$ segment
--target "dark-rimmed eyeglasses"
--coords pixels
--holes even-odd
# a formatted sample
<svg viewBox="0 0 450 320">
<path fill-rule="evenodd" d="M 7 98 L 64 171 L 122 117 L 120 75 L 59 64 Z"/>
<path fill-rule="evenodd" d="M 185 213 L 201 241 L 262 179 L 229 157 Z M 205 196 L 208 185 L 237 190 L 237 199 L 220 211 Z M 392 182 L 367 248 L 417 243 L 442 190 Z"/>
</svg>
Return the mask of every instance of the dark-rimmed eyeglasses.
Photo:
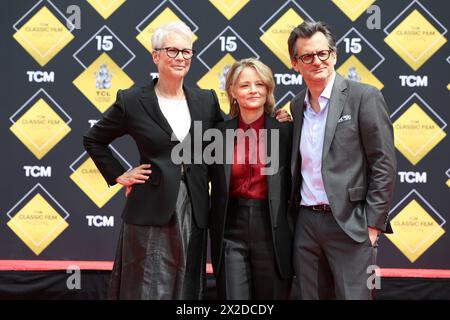
<svg viewBox="0 0 450 320">
<path fill-rule="evenodd" d="M 156 48 L 153 50 L 158 51 L 165 50 L 166 53 L 169 58 L 176 58 L 180 52 L 181 52 L 184 59 L 188 60 L 192 58 L 195 52 L 195 50 L 191 49 L 180 49 L 173 47 L 167 47 L 163 48 Z"/>
<path fill-rule="evenodd" d="M 295 56 L 297 60 L 300 59 L 303 63 L 307 64 L 311 64 L 314 60 L 315 56 L 317 56 L 320 61 L 326 61 L 330 56 L 333 51 L 333 49 L 329 49 L 327 50 L 322 50 L 315 53 L 306 54 L 299 56 Z"/>
</svg>

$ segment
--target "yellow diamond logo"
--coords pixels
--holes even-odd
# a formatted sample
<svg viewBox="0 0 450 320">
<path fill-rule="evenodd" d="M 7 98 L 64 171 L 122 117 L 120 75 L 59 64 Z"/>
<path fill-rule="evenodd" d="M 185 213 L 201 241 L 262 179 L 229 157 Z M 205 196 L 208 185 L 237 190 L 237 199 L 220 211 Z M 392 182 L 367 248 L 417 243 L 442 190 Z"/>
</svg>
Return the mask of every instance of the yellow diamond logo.
<svg viewBox="0 0 450 320">
<path fill-rule="evenodd" d="M 106 19 L 122 5 L 125 1 L 126 0 L 87 0 L 88 3 L 105 19 Z"/>
<path fill-rule="evenodd" d="M 104 206 L 122 187 L 119 183 L 111 187 L 108 186 L 100 172 L 91 158 L 89 158 L 81 164 L 78 168 L 74 170 L 70 177 L 81 190 L 100 208 Z"/>
<path fill-rule="evenodd" d="M 340 74 L 344 77 L 348 79 L 372 85 L 373 86 L 380 90 L 385 86 L 366 68 L 356 56 L 352 55 L 341 65 L 337 71 Z"/>
<path fill-rule="evenodd" d="M 68 134 L 71 130 L 67 123 L 41 98 L 13 124 L 10 129 L 23 144 L 39 159 L 45 156 L 64 136 Z"/>
<path fill-rule="evenodd" d="M 70 31 L 58 20 L 48 8 L 44 6 L 18 30 L 13 36 L 20 45 L 43 67 L 61 50 L 74 38 Z"/>
<path fill-rule="evenodd" d="M 415 103 L 414 103 L 393 123 L 394 129 L 395 147 L 414 165 L 416 164 L 434 148 L 446 135 L 446 134 L 433 119 L 424 112 L 424 110 Z"/>
<path fill-rule="evenodd" d="M 290 102 L 288 102 L 282 107 L 281 108 L 282 110 L 286 110 L 287 111 L 289 115 L 291 115 L 290 106 Z"/>
<path fill-rule="evenodd" d="M 170 8 L 165 8 L 152 22 L 137 35 L 136 39 L 150 52 L 152 52 L 151 39 L 154 32 L 158 27 L 166 23 L 177 21 L 182 21 Z M 193 38 L 194 43 L 197 39 L 197 38 L 194 33 Z"/>
<path fill-rule="evenodd" d="M 386 237 L 412 262 L 416 261 L 423 253 L 445 233 L 444 229 L 433 218 L 414 198 L 406 207 L 399 212 L 391 222 L 394 232 L 393 234 L 386 234 Z"/>
<path fill-rule="evenodd" d="M 447 41 L 431 23 L 416 9 L 409 14 L 384 40 L 415 72 L 418 69 Z"/>
<path fill-rule="evenodd" d="M 73 83 L 89 100 L 101 113 L 105 112 L 114 102 L 116 98 L 116 94 L 119 89 L 125 89 L 130 87 L 135 83 L 128 76 L 106 53 L 102 53 L 96 60 L 73 81 Z"/>
<path fill-rule="evenodd" d="M 281 16 L 260 38 L 260 39 L 290 70 L 291 67 L 291 62 L 288 49 L 287 41 L 292 30 L 304 21 L 291 7 L 286 13 Z"/>
<path fill-rule="evenodd" d="M 344 12 L 348 17 L 350 20 L 355 21 L 371 4 L 375 2 L 375 0 L 332 0 L 332 2 Z"/>
<path fill-rule="evenodd" d="M 37 255 L 38 255 L 64 231 L 68 226 L 68 224 L 65 220 L 44 198 L 39 192 L 32 199 L 15 214 L 7 224 L 20 239 Z"/>
<path fill-rule="evenodd" d="M 229 70 L 236 60 L 228 53 L 219 61 L 219 62 L 200 79 L 197 83 L 198 86 L 203 89 L 214 89 L 218 96 L 219 103 L 222 110 L 225 114 L 229 114 L 230 108 L 228 98 L 226 92 L 225 86 L 225 82 L 226 76 Z"/>
<path fill-rule="evenodd" d="M 210 0 L 211 3 L 229 20 L 246 5 L 249 1 L 250 0 Z"/>
</svg>

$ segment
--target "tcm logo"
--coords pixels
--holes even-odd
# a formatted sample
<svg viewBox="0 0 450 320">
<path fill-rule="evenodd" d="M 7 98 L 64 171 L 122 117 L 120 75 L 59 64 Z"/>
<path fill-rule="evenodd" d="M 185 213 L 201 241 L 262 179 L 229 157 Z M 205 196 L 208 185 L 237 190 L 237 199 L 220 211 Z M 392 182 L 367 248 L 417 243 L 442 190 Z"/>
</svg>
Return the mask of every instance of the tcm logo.
<svg viewBox="0 0 450 320">
<path fill-rule="evenodd" d="M 399 75 L 399 79 L 401 80 L 401 86 L 404 87 L 427 87 L 428 85 L 428 76 L 420 76 L 408 75 L 410 76 L 404 75 Z"/>
<path fill-rule="evenodd" d="M 24 166 L 25 174 L 26 177 L 30 177 L 30 176 L 35 178 L 38 177 L 51 177 L 51 166 L 43 167 L 45 166 Z"/>
<path fill-rule="evenodd" d="M 114 227 L 114 216 L 109 216 L 91 215 L 87 215 L 86 218 L 88 221 L 88 226 L 101 227 Z"/>
<path fill-rule="evenodd" d="M 28 79 L 29 82 L 35 82 L 39 83 L 44 82 L 54 82 L 54 72 L 40 71 L 27 71 Z"/>
<path fill-rule="evenodd" d="M 427 181 L 427 173 L 425 172 L 407 172 L 399 171 L 398 174 L 400 177 L 400 182 L 403 183 L 426 183 Z"/>
<path fill-rule="evenodd" d="M 299 74 L 282 74 L 276 73 L 274 75 L 276 82 L 277 85 L 300 85 L 303 83 L 302 78 L 303 77 Z"/>
</svg>

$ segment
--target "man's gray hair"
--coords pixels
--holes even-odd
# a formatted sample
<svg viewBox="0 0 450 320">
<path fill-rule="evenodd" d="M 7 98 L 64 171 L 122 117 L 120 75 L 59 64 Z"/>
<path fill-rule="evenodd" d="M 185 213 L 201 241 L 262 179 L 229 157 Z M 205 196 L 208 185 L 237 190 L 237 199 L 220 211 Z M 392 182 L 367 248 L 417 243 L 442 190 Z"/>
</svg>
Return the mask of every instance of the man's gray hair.
<svg viewBox="0 0 450 320">
<path fill-rule="evenodd" d="M 152 48 L 161 48 L 166 37 L 172 33 L 176 33 L 192 43 L 193 33 L 189 27 L 185 23 L 181 21 L 175 21 L 177 22 L 172 22 L 162 25 L 156 29 L 152 36 L 151 42 L 152 44 Z"/>
</svg>

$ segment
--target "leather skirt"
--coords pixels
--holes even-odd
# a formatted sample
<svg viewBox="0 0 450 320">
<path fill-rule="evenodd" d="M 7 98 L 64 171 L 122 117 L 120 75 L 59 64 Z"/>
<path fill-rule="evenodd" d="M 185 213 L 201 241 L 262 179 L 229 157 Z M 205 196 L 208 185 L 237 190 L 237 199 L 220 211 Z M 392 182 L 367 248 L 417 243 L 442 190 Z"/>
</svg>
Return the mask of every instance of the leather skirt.
<svg viewBox="0 0 450 320">
<path fill-rule="evenodd" d="M 175 211 L 169 223 L 163 226 L 152 226 L 134 225 L 123 222 L 120 233 L 108 295 L 108 299 L 144 299 L 159 300 L 186 299 L 195 300 L 203 298 L 206 281 L 206 229 L 199 229 L 194 220 L 191 203 L 186 184 L 181 180 Z"/>
</svg>

